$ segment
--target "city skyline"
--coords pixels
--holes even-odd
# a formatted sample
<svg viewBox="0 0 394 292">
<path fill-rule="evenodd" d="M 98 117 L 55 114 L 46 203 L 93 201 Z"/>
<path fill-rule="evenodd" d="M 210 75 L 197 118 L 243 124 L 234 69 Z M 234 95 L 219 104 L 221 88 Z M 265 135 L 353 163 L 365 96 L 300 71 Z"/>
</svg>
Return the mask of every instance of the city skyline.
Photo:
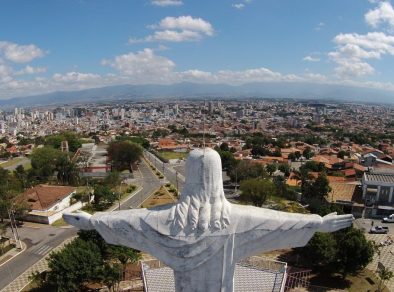
<svg viewBox="0 0 394 292">
<path fill-rule="evenodd" d="M 392 75 L 394 48 L 394 10 L 390 1 L 305 1 L 299 4 L 292 1 L 219 1 L 214 4 L 204 1 L 158 0 L 154 1 L 142 0 L 138 1 L 97 2 L 87 1 L 42 1 L 33 3 L 25 1 L 3 1 L 0 13 L 0 25 L 5 28 L 0 37 L 0 99 L 59 91 L 65 91 L 123 84 L 171 84 L 180 82 L 239 84 L 255 82 L 306 83 L 355 86 L 394 91 L 394 82 Z"/>
</svg>

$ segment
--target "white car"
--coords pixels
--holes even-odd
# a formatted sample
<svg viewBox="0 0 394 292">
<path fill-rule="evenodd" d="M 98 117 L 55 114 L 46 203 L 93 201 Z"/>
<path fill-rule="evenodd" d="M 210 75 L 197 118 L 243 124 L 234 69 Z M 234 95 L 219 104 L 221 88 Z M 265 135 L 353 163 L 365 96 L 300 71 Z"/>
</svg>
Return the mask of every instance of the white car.
<svg viewBox="0 0 394 292">
<path fill-rule="evenodd" d="M 394 223 L 394 214 L 393 214 L 389 215 L 389 216 L 382 219 L 383 222 L 390 223 Z"/>
</svg>

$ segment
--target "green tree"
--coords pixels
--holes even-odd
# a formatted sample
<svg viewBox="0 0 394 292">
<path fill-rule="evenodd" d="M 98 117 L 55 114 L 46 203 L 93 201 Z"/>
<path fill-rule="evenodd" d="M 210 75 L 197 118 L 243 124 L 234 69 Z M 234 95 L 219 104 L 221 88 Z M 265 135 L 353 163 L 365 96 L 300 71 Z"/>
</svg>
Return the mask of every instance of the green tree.
<svg viewBox="0 0 394 292">
<path fill-rule="evenodd" d="M 337 153 L 337 157 L 341 159 L 345 159 L 344 158 L 346 154 L 346 151 L 342 150 L 341 150 Z"/>
<path fill-rule="evenodd" d="M 104 184 L 109 187 L 112 188 L 116 187 L 117 186 L 121 183 L 122 179 L 119 172 L 117 171 L 111 171 L 113 172 L 109 172 L 104 181 Z"/>
<path fill-rule="evenodd" d="M 26 188 L 29 186 L 28 179 L 28 174 L 24 168 L 23 165 L 18 165 L 14 171 L 14 175 L 17 180 L 19 181 L 22 187 L 22 188 Z"/>
<path fill-rule="evenodd" d="M 271 163 L 266 165 L 266 169 L 270 176 L 274 175 L 273 174 L 277 169 L 277 165 L 275 163 Z"/>
<path fill-rule="evenodd" d="M 339 270 L 344 278 L 350 273 L 355 273 L 361 270 L 372 260 L 374 253 L 374 248 L 372 243 L 365 238 L 365 236 L 361 230 L 352 227 L 344 230 L 339 231 L 334 234 L 335 235 L 338 247 L 337 260 L 336 265 Z"/>
<path fill-rule="evenodd" d="M 56 287 L 58 292 L 67 291 L 81 291 L 88 280 L 97 279 L 100 269 L 103 264 L 102 256 L 98 247 L 94 243 L 77 238 L 60 251 L 52 253 L 49 257 L 48 265 L 50 270 L 48 276 L 48 280 L 50 284 Z"/>
<path fill-rule="evenodd" d="M 302 247 L 302 253 L 305 258 L 315 267 L 326 269 L 330 267 L 336 261 L 337 251 L 338 251 L 337 247 L 337 243 L 334 237 L 331 233 L 323 233 L 317 232 L 308 243 L 303 249 Z"/>
<path fill-rule="evenodd" d="M 46 147 L 34 149 L 31 155 L 31 160 L 32 170 L 28 176 L 35 178 L 39 181 L 47 181 L 49 177 L 53 175 L 57 167 L 57 162 L 65 160 L 66 154 L 57 149 L 53 148 L 54 147 L 44 146 Z"/>
<path fill-rule="evenodd" d="M 287 178 L 290 174 L 290 166 L 286 163 L 281 163 L 280 165 L 279 163 L 278 170 L 279 170 L 284 173 Z"/>
<path fill-rule="evenodd" d="M 309 159 L 313 156 L 313 152 L 311 151 L 310 147 L 306 147 L 303 152 L 303 156 L 307 159 Z"/>
<path fill-rule="evenodd" d="M 79 183 L 80 176 L 79 178 L 79 172 L 77 168 L 75 163 L 69 159 L 69 157 L 65 155 L 66 156 L 60 156 L 56 164 L 57 176 L 58 180 L 63 184 L 76 185 Z"/>
<path fill-rule="evenodd" d="M 45 141 L 44 144 L 50 146 L 51 146 L 56 149 L 60 149 L 61 143 L 63 141 L 67 141 L 68 143 L 70 153 L 71 152 L 75 152 L 81 147 L 82 143 L 82 142 L 77 135 L 73 132 L 71 132 L 67 131 L 60 134 L 52 135 L 45 137 Z"/>
<path fill-rule="evenodd" d="M 289 159 L 294 162 L 296 159 L 296 157 L 294 153 L 290 153 L 288 156 L 288 160 Z"/>
<path fill-rule="evenodd" d="M 81 240 L 88 241 L 92 242 L 94 244 L 99 248 L 100 252 L 101 255 L 106 256 L 108 245 L 101 236 L 96 230 L 79 230 L 78 232 L 78 236 Z"/>
<path fill-rule="evenodd" d="M 307 199 L 311 199 L 313 198 L 317 199 L 321 201 L 326 198 L 328 194 L 331 190 L 327 176 L 325 172 L 320 173 L 317 179 L 314 181 L 310 178 L 308 173 L 307 172 L 306 174 L 304 169 L 301 173 L 302 187 L 302 192 L 303 196 Z"/>
<path fill-rule="evenodd" d="M 108 154 L 114 168 L 119 171 L 122 171 L 127 169 L 131 171 L 131 164 L 139 160 L 142 155 L 142 149 L 139 145 L 132 142 L 126 141 L 121 141 L 119 142 L 113 142 L 109 144 L 108 149 Z"/>
<path fill-rule="evenodd" d="M 264 179 L 248 179 L 242 181 L 240 185 L 241 195 L 240 197 L 242 201 L 252 202 L 253 205 L 257 206 L 261 206 L 265 202 L 267 198 L 275 193 L 275 185 L 270 180 Z"/>
<path fill-rule="evenodd" d="M 2 240 L 4 235 L 5 235 L 7 230 L 6 225 L 7 224 L 0 223 L 0 254 L 1 256 L 3 254 L 3 250 L 5 241 L 3 240 Z"/>
<path fill-rule="evenodd" d="M 95 209 L 100 211 L 103 210 L 113 204 L 117 199 L 117 194 L 111 191 L 111 189 L 107 186 L 97 185 L 94 189 L 94 199 L 93 204 L 94 202 Z"/>
<path fill-rule="evenodd" d="M 129 248 L 122 246 L 113 245 L 109 245 L 107 251 L 108 254 L 111 259 L 116 259 L 121 265 L 122 277 L 123 281 L 125 279 L 125 275 L 126 269 L 128 263 L 136 263 L 141 259 L 141 255 L 139 251 Z"/>
<path fill-rule="evenodd" d="M 230 171 L 233 170 L 235 166 L 236 167 L 237 162 L 235 158 L 234 157 L 233 153 L 232 153 L 228 151 L 223 151 L 219 149 L 217 151 L 221 158 L 223 171 L 224 170 Z"/>
<path fill-rule="evenodd" d="M 117 291 L 113 289 L 118 285 L 122 278 L 122 270 L 119 264 L 114 264 L 104 263 L 104 264 L 100 269 L 98 273 L 100 279 L 107 287 L 109 291 Z"/>
<path fill-rule="evenodd" d="M 8 217 L 8 212 L 12 211 L 16 213 L 16 215 L 23 215 L 27 209 L 27 204 L 23 201 L 18 199 L 18 195 L 23 191 L 23 189 L 18 179 L 7 170 L 0 167 L 0 222 L 4 222 L 4 219 Z"/>
<path fill-rule="evenodd" d="M 235 168 L 229 172 L 229 175 L 232 181 L 236 181 L 234 180 L 241 181 L 246 179 L 255 178 L 263 178 L 267 176 L 266 170 L 265 170 L 264 166 L 258 163 L 248 160 L 243 160 L 239 162 Z"/>
<path fill-rule="evenodd" d="M 222 151 L 226 151 L 226 152 L 230 150 L 228 143 L 224 142 L 220 145 L 220 150 Z"/>
<path fill-rule="evenodd" d="M 283 197 L 287 196 L 288 191 L 287 188 L 286 182 L 284 178 L 285 177 L 280 176 L 276 176 L 273 178 L 273 182 L 276 188 L 276 194 Z"/>
</svg>

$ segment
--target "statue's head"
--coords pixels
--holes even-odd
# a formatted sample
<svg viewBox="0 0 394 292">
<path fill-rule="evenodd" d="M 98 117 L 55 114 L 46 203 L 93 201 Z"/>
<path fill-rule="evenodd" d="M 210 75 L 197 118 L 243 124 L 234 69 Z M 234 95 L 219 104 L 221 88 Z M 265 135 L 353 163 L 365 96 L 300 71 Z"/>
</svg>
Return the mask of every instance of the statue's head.
<svg viewBox="0 0 394 292">
<path fill-rule="evenodd" d="M 181 196 L 197 196 L 200 201 L 204 202 L 219 196 L 223 193 L 222 170 L 221 159 L 218 153 L 214 150 L 210 148 L 204 149 L 196 149 L 190 152 L 186 162 L 186 178 L 183 191 Z"/>
<path fill-rule="evenodd" d="M 186 162 L 186 178 L 183 190 L 179 201 L 176 208 L 174 222 L 176 227 L 183 229 L 188 226 L 193 230 L 197 228 L 203 231 L 209 228 L 213 230 L 225 228 L 229 223 L 229 219 L 230 203 L 225 199 L 223 188 L 221 159 L 218 153 L 209 147 L 204 149 L 196 149 L 191 151 Z"/>
</svg>

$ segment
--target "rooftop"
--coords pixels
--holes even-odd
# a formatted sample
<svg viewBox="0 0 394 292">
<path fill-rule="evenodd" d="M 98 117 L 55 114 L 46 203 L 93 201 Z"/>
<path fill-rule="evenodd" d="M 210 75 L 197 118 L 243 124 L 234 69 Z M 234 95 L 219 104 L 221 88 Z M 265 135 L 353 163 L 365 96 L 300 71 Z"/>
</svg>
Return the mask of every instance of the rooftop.
<svg viewBox="0 0 394 292">
<path fill-rule="evenodd" d="M 75 191 L 75 187 L 63 186 L 38 185 L 25 191 L 22 195 L 23 199 L 27 202 L 32 210 L 47 210 L 57 202 L 60 201 Z"/>
<path fill-rule="evenodd" d="M 394 173 L 392 174 L 374 173 L 365 173 L 365 177 L 364 177 L 366 182 L 377 182 L 394 184 Z"/>
</svg>

